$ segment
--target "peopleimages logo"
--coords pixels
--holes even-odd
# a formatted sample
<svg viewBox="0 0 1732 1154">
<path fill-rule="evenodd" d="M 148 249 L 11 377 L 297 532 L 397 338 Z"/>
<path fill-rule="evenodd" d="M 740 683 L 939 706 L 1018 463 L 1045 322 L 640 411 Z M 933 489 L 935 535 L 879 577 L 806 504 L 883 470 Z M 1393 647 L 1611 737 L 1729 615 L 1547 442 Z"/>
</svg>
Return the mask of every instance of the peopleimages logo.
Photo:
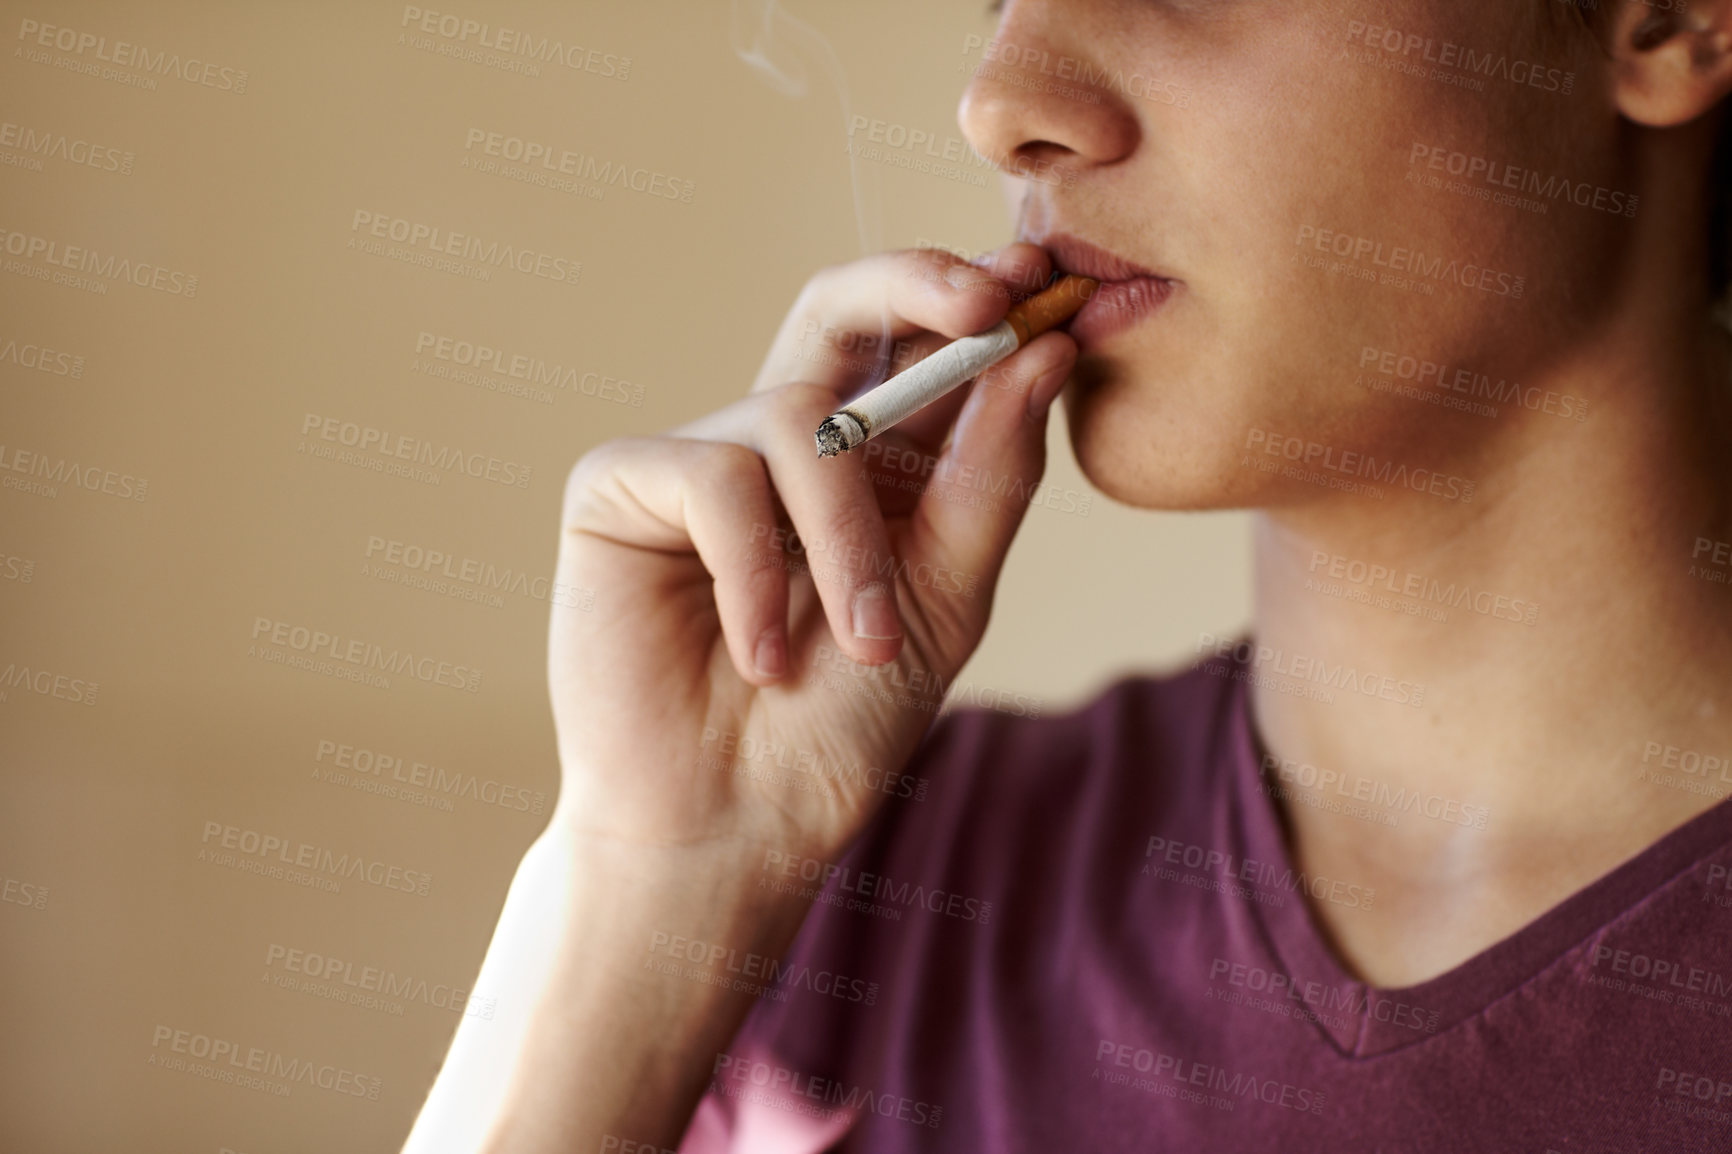
<svg viewBox="0 0 1732 1154">
<path fill-rule="evenodd" d="M 61 351 L 36 343 L 20 343 L 16 338 L 8 337 L 0 340 L 0 364 L 11 363 L 19 367 L 57 376 L 62 376 L 77 379 L 82 377 L 86 362 L 83 356 Z"/>
<path fill-rule="evenodd" d="M 1319 1015 L 1369 1016 L 1378 1021 L 1429 1034 L 1438 1032 L 1440 1012 L 1377 994 L 1367 988 L 1353 985 L 1338 987 L 1311 980 L 1299 980 L 1283 972 L 1216 957 L 1210 962 L 1209 981 L 1215 985 L 1223 985 L 1312 1008 Z M 1253 1002 L 1232 1002 L 1258 1009 L 1265 1008 Z"/>
<path fill-rule="evenodd" d="M 0 690 L 22 690 L 78 704 L 93 705 L 97 702 L 98 683 L 67 674 L 10 661 L 0 672 Z M 5 700 L 5 693 L 0 691 L 0 701 Z"/>
<path fill-rule="evenodd" d="M 906 708 L 938 714 L 965 708 L 988 709 L 1016 716 L 1038 717 L 1044 705 L 1043 699 L 1015 692 L 946 679 L 932 671 L 898 665 L 869 666 L 828 645 L 819 645 L 813 663 L 814 683 L 840 692 Z M 830 674 L 847 674 L 847 680 Z"/>
<path fill-rule="evenodd" d="M 306 950 L 272 942 L 266 948 L 265 965 L 280 986 L 334 1000 L 401 1015 L 404 1003 L 413 1002 L 467 1016 L 493 1019 L 496 1008 L 496 998 L 476 996 L 462 986 L 434 982 L 412 975 L 400 975 L 388 968 L 357 963 L 314 950 Z"/>
<path fill-rule="evenodd" d="M 76 166 L 83 166 L 124 175 L 131 174 L 135 158 L 133 152 L 61 133 L 6 121 L 0 123 L 0 148 L 12 149 L 35 160 L 54 159 Z"/>
<path fill-rule="evenodd" d="M 1579 421 L 1586 420 L 1589 402 L 1584 398 L 1529 386 L 1500 377 L 1494 381 L 1490 374 L 1434 361 L 1425 358 L 1364 345 L 1359 355 L 1359 368 L 1370 368 L 1379 375 L 1412 382 L 1439 391 L 1456 393 Z"/>
<path fill-rule="evenodd" d="M 88 282 L 102 292 L 107 292 L 103 281 L 120 282 L 190 299 L 196 297 L 199 285 L 199 276 L 145 261 L 138 261 L 89 247 L 69 244 L 57 239 L 0 227 L 0 251 L 24 261 L 35 261 L 81 274 L 86 273 L 100 279 Z"/>
<path fill-rule="evenodd" d="M 1359 42 L 1370 52 L 1383 54 L 1387 59 L 1416 68 L 1431 64 L 1433 77 L 1483 92 L 1485 79 L 1497 79 L 1512 84 L 1563 95 L 1573 93 L 1575 72 L 1552 68 L 1497 52 L 1478 50 L 1473 47 L 1380 25 L 1355 20 L 1349 22 L 1347 36 L 1349 42 Z"/>
<path fill-rule="evenodd" d="M 1523 298 L 1525 291 L 1525 277 L 1489 268 L 1470 261 L 1448 258 L 1403 245 L 1391 244 L 1379 238 L 1362 236 L 1305 223 L 1298 229 L 1295 245 L 1303 247 L 1309 242 L 1311 248 L 1347 262 L 1385 270 L 1390 274 L 1452 284 L 1514 299 Z"/>
<path fill-rule="evenodd" d="M 1423 704 L 1425 689 L 1423 684 L 1360 670 L 1343 662 L 1331 663 L 1326 659 L 1259 644 L 1243 639 L 1221 638 L 1209 633 L 1199 634 L 1196 652 L 1215 660 L 1236 662 L 1248 667 L 1251 674 L 1268 674 L 1316 684 L 1324 689 L 1358 693 L 1365 696 L 1417 707 Z"/>
<path fill-rule="evenodd" d="M 1375 454 L 1344 449 L 1296 436 L 1250 427 L 1245 445 L 1249 460 L 1255 461 L 1255 453 L 1291 462 L 1304 468 L 1318 470 L 1318 476 L 1341 481 L 1352 492 L 1356 482 L 1366 482 L 1409 490 L 1463 503 L 1472 502 L 1476 483 L 1470 479 L 1385 458 L 1380 461 Z"/>
<path fill-rule="evenodd" d="M 1112 1068 L 1150 1075 L 1153 1080 L 1166 1077 L 1184 1086 L 1197 1087 L 1239 1100 L 1253 1101 L 1321 1116 L 1327 1097 L 1323 1092 L 1252 1074 L 1102 1038 L 1097 1044 L 1095 1080 L 1106 1080 L 1115 1084 L 1127 1084 L 1124 1077 L 1108 1077 Z M 1136 1085 L 1140 1089 L 1154 1089 L 1153 1085 Z"/>
<path fill-rule="evenodd" d="M 919 907 L 933 913 L 988 925 L 993 903 L 917 883 L 897 882 L 884 875 L 772 849 L 766 852 L 761 871 L 811 883 L 814 888 L 835 884 L 840 891 L 908 909 Z M 767 888 L 761 878 L 759 888 Z"/>
<path fill-rule="evenodd" d="M 1271 785 L 1299 785 L 1303 790 L 1332 791 L 1338 796 L 1377 807 L 1389 815 L 1415 813 L 1433 820 L 1484 830 L 1488 820 L 1488 809 L 1407 787 L 1393 788 L 1386 782 L 1265 753 L 1260 764 L 1260 775 Z"/>
<path fill-rule="evenodd" d="M 0 902 L 14 904 L 39 911 L 44 910 L 48 902 L 49 891 L 48 887 L 23 881 L 5 876 L 0 882 Z"/>
<path fill-rule="evenodd" d="M 255 618 L 251 635 L 256 645 L 249 648 L 249 657 L 262 655 L 254 651 L 272 647 L 311 657 L 326 658 L 363 670 L 378 670 L 384 673 L 406 674 L 422 682 L 477 693 L 482 682 L 482 671 L 395 648 L 387 650 L 379 644 L 262 616 Z"/>
<path fill-rule="evenodd" d="M 505 350 L 480 342 L 436 334 L 422 330 L 417 334 L 414 349 L 418 359 L 424 357 L 464 369 L 501 376 L 524 384 L 524 394 L 541 397 L 532 390 L 541 389 L 546 395 L 545 403 L 552 403 L 552 391 L 564 391 L 618 404 L 643 407 L 644 386 L 591 370 L 583 371 L 572 365 L 550 364 L 543 359 L 517 351 Z M 456 373 L 427 365 L 421 369 L 429 375 L 453 377 Z M 477 383 L 457 376 L 464 383 Z"/>
<path fill-rule="evenodd" d="M 1309 578 L 1317 576 L 1453 609 L 1464 607 L 1481 616 L 1529 625 L 1536 624 L 1538 607 L 1534 602 L 1474 586 L 1467 582 L 1443 582 L 1435 578 L 1394 567 L 1313 549 L 1306 587 L 1312 586 Z"/>
<path fill-rule="evenodd" d="M 1676 771 L 1685 775 L 1707 779 L 1711 776 L 1723 783 L 1732 784 L 1732 755 L 1705 754 L 1693 749 L 1650 740 L 1645 743 L 1641 763 L 1646 768 L 1643 773 L 1653 772 L 1653 763 L 1657 761 L 1660 769 Z"/>
<path fill-rule="evenodd" d="M 1724 1105 L 1727 1099 L 1732 1098 L 1732 1078 L 1680 1071 L 1667 1066 L 1660 1066 L 1658 1073 L 1655 1089 L 1662 1092 L 1670 1090 L 1674 1095 L 1705 1101 L 1712 1101 L 1717 1106 Z"/>
<path fill-rule="evenodd" d="M 335 1093 L 378 1101 L 383 1079 L 355 1072 L 345 1067 L 296 1058 L 265 1048 L 160 1024 L 153 1029 L 151 1065 L 195 1073 L 221 1081 L 236 1083 L 237 1076 L 250 1074 L 288 1084 L 303 1083 Z M 207 1071 L 174 1057 L 180 1054 L 211 1065 Z"/>
<path fill-rule="evenodd" d="M 33 493 L 52 499 L 58 496 L 58 485 L 68 485 L 125 500 L 144 501 L 148 493 L 148 480 L 134 475 L 64 457 L 57 457 L 38 451 L 0 444 L 0 474 L 18 473 L 32 479 L 24 480 L 10 476 L 0 476 L 0 486 Z"/>
<path fill-rule="evenodd" d="M 125 68 L 133 69 L 157 77 L 174 77 L 191 84 L 241 94 L 246 91 L 249 72 L 162 50 L 155 50 L 120 39 L 109 44 L 107 37 L 25 18 L 21 20 L 17 39 L 33 47 L 50 48 Z"/>
<path fill-rule="evenodd" d="M 499 567 L 491 563 L 376 535 L 369 535 L 365 552 L 364 575 L 380 577 L 400 569 L 409 574 L 435 579 L 442 578 L 457 585 L 456 589 L 431 588 L 446 595 L 477 600 L 485 596 L 503 603 L 497 594 L 508 593 L 568 607 L 588 610 L 593 608 L 594 590 L 562 583 L 542 574 Z M 395 577 L 401 583 L 410 584 L 405 574 Z M 380 561 L 394 568 L 382 569 Z"/>
<path fill-rule="evenodd" d="M 1443 145 L 1415 142 L 1409 151 L 1409 177 L 1422 166 L 1425 171 L 1439 172 L 1477 184 L 1483 183 L 1488 191 L 1507 190 L 1540 199 L 1540 211 L 1545 211 L 1547 202 L 1565 201 L 1574 205 L 1628 218 L 1635 216 L 1639 203 L 1639 196 L 1582 181 L 1578 181 L 1497 160 L 1456 151 Z"/>
<path fill-rule="evenodd" d="M 1186 108 L 1191 104 L 1192 92 L 1171 81 L 1137 72 L 1126 75 L 1120 70 L 1068 55 L 1053 56 L 1047 49 L 1022 46 L 995 38 L 986 40 L 976 33 L 965 36 L 962 55 L 966 58 L 978 49 L 982 52 L 982 63 L 975 74 L 989 79 L 1003 78 L 1020 87 L 1030 87 L 1026 82 L 1019 84 L 1012 77 L 1017 73 L 1051 78 L 1062 83 L 1050 89 L 1061 94 L 1081 98 L 1088 103 L 1099 103 L 1099 89 L 1165 105 Z M 1011 77 L 1001 77 L 1000 70 L 990 68 L 995 64 L 1012 71 Z M 1082 86 L 1083 92 L 1070 88 L 1072 84 Z"/>
<path fill-rule="evenodd" d="M 473 47 L 497 53 L 503 61 L 520 65 L 553 64 L 606 79 L 629 80 L 632 58 L 598 50 L 525 31 L 412 5 L 405 5 L 399 27 L 445 40 L 453 47 Z"/>
<path fill-rule="evenodd" d="M 726 1097 L 750 1101 L 822 1119 L 870 1114 L 936 1130 L 940 1125 L 944 1109 L 938 1105 L 807 1073 L 763 1061 L 735 1056 L 724 1052 L 717 1055 L 712 1067 L 712 1089 Z"/>
<path fill-rule="evenodd" d="M 847 783 L 850 787 L 917 800 L 926 799 L 928 780 L 797 746 L 708 727 L 702 731 L 699 767 L 728 772 L 762 773 L 784 784 L 803 783 L 798 788 L 826 792 L 830 783 Z"/>
<path fill-rule="evenodd" d="M 354 451 L 346 454 L 303 441 L 297 452 L 307 453 L 310 444 L 312 455 L 370 468 L 369 461 L 382 467 L 388 462 L 407 475 L 425 474 L 436 484 L 442 476 L 453 472 L 508 487 L 527 488 L 533 471 L 532 465 L 498 458 L 492 455 L 339 418 L 309 412 L 303 416 L 301 435 Z M 357 455 L 374 454 L 368 458 Z"/>
<path fill-rule="evenodd" d="M 243 872 L 262 873 L 275 877 L 284 866 L 325 876 L 323 880 L 337 883 L 316 886 L 329 892 L 338 892 L 341 880 L 358 879 L 372 886 L 427 897 L 432 877 L 431 873 L 410 869 L 357 853 L 343 852 L 213 820 L 205 820 L 198 859 L 213 865 L 241 868 Z"/>
<path fill-rule="evenodd" d="M 802 963 L 788 963 L 774 957 L 658 930 L 653 933 L 644 968 L 677 975 L 680 961 L 690 962 L 706 973 L 686 973 L 688 977 L 785 1002 L 789 991 L 803 989 L 816 994 L 858 1004 L 873 1005 L 877 1000 L 880 984 L 826 970 L 816 970 Z M 657 957 L 666 957 L 668 962 L 658 962 Z M 726 978 L 728 974 L 738 975 L 737 979 Z"/>
<path fill-rule="evenodd" d="M 1283 902 L 1282 893 L 1305 892 L 1315 899 L 1329 901 L 1347 908 L 1371 908 L 1375 898 L 1375 889 L 1294 870 L 1279 864 L 1243 858 L 1209 847 L 1153 835 L 1148 840 L 1141 875 L 1180 881 L 1195 888 L 1214 889 L 1218 887 L 1183 880 L 1187 877 L 1207 878 L 1211 873 L 1227 883 L 1240 883 L 1263 890 L 1228 887 L 1225 892 L 1279 907 Z M 1202 872 L 1196 875 L 1177 875 L 1180 868 Z"/>
<path fill-rule="evenodd" d="M 1605 962 L 1610 972 L 1651 983 L 1654 988 L 1667 986 L 1665 1001 L 1678 992 L 1725 1000 L 1732 996 L 1732 977 L 1722 973 L 1701 968 L 1676 959 L 1659 958 L 1601 944 L 1594 947 L 1590 965 L 1597 970 Z"/>
<path fill-rule="evenodd" d="M 534 249 L 484 239 L 476 235 L 453 231 L 440 226 L 357 208 L 352 216 L 351 233 L 405 245 L 412 250 L 425 250 L 426 254 L 454 257 L 497 268 L 503 267 L 550 281 L 576 284 L 581 276 L 582 262 Z"/>
<path fill-rule="evenodd" d="M 451 770 L 410 757 L 344 743 L 331 739 L 320 739 L 314 752 L 315 776 L 323 769 L 328 780 L 362 789 L 364 781 L 380 787 L 366 790 L 410 800 L 435 800 L 442 803 L 434 808 L 452 810 L 451 799 L 468 800 L 502 809 L 539 815 L 544 811 L 547 796 L 541 791 L 508 784 L 461 770 Z"/>
<path fill-rule="evenodd" d="M 671 176 L 658 170 L 619 164 L 609 160 L 598 161 L 595 156 L 550 144 L 479 128 L 470 128 L 466 134 L 465 151 L 480 150 L 483 155 L 529 166 L 537 166 L 549 173 L 571 177 L 603 187 L 613 185 L 661 199 L 691 204 L 696 182 Z"/>
</svg>

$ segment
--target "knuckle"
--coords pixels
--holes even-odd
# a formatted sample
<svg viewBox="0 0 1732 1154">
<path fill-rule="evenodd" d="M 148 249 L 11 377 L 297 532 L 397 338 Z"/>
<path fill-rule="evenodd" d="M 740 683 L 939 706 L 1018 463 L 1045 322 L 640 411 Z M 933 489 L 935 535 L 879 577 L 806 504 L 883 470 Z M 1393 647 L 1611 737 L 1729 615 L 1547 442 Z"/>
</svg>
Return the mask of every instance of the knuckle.
<svg viewBox="0 0 1732 1154">
<path fill-rule="evenodd" d="M 852 265 L 846 264 L 833 264 L 819 268 L 808 277 L 796 300 L 796 308 L 803 312 L 815 312 L 821 310 L 824 302 L 831 298 L 842 282 L 846 280 Z"/>
<path fill-rule="evenodd" d="M 732 442 L 710 442 L 691 465 L 691 479 L 695 484 L 728 492 L 736 498 L 754 498 L 768 486 L 763 458 L 754 450 Z"/>
<path fill-rule="evenodd" d="M 562 524 L 569 529 L 579 529 L 596 519 L 598 496 L 617 476 L 621 464 L 633 451 L 640 451 L 637 438 L 608 440 L 595 446 L 582 455 L 568 472 L 562 496 Z"/>
<path fill-rule="evenodd" d="M 615 471 L 622 456 L 629 451 L 627 439 L 616 439 L 602 442 L 583 453 L 568 472 L 564 492 L 567 508 L 584 492 L 594 487 L 601 479 L 610 475 Z"/>
<path fill-rule="evenodd" d="M 1050 259 L 1043 249 L 1025 242 L 1015 242 L 989 254 L 988 268 L 995 276 L 1026 288 L 1038 287 L 1050 273 Z"/>
<path fill-rule="evenodd" d="M 819 382 L 795 381 L 779 386 L 775 391 L 772 403 L 772 409 L 777 426 L 787 432 L 799 431 L 808 435 L 812 430 L 803 428 L 808 422 L 813 426 L 838 408 L 839 397 L 835 388 Z"/>
<path fill-rule="evenodd" d="M 792 314 L 806 324 L 824 328 L 837 327 L 836 315 L 846 311 L 846 304 L 872 294 L 874 285 L 883 280 L 886 266 L 882 257 L 868 257 L 858 260 L 821 267 L 809 277 L 796 299 Z"/>
<path fill-rule="evenodd" d="M 763 555 L 751 560 L 739 581 L 740 593 L 748 603 L 767 607 L 782 595 L 786 582 L 785 571 L 778 562 L 778 558 L 765 551 Z"/>
<path fill-rule="evenodd" d="M 830 511 L 823 526 L 829 554 L 835 569 L 849 578 L 847 584 L 851 586 L 865 583 L 875 577 L 886 559 L 883 547 L 882 524 L 875 509 L 870 510 L 861 504 L 850 502 Z"/>
<path fill-rule="evenodd" d="M 954 266 L 970 266 L 970 261 L 945 249 L 934 247 L 917 247 L 898 251 L 895 255 L 896 262 L 910 275 L 919 276 L 942 281 L 946 272 Z"/>
<path fill-rule="evenodd" d="M 985 620 L 983 613 L 990 613 L 990 593 L 985 602 L 980 604 L 953 597 L 922 597 L 911 595 L 901 600 L 914 607 L 911 611 L 918 616 L 924 635 L 930 639 L 935 652 L 945 655 L 942 660 L 953 668 L 961 664 L 973 650 L 982 635 Z"/>
</svg>

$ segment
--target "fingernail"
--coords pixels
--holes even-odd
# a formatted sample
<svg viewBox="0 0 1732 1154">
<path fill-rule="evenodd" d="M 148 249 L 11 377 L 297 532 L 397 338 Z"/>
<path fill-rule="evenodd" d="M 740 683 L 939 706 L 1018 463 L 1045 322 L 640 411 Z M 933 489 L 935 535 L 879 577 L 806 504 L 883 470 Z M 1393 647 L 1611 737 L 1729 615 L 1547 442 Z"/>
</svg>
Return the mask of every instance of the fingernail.
<svg viewBox="0 0 1732 1154">
<path fill-rule="evenodd" d="M 1038 378 L 1028 392 L 1027 411 L 1030 418 L 1037 420 L 1045 416 L 1053 401 L 1062 390 L 1074 362 L 1068 359 L 1055 366 Z"/>
<path fill-rule="evenodd" d="M 757 644 L 754 655 L 754 664 L 757 674 L 764 677 L 780 677 L 784 672 L 786 661 L 785 646 L 782 639 L 775 630 L 762 635 Z"/>
<path fill-rule="evenodd" d="M 860 588 L 854 599 L 852 611 L 852 624 L 855 637 L 860 639 L 891 640 L 900 637 L 902 632 L 894 601 L 888 588 L 880 583 Z"/>
<path fill-rule="evenodd" d="M 963 291 L 990 294 L 1005 295 L 1006 291 L 1001 282 L 989 274 L 967 265 L 953 265 L 946 270 L 944 278 L 951 287 Z"/>
</svg>

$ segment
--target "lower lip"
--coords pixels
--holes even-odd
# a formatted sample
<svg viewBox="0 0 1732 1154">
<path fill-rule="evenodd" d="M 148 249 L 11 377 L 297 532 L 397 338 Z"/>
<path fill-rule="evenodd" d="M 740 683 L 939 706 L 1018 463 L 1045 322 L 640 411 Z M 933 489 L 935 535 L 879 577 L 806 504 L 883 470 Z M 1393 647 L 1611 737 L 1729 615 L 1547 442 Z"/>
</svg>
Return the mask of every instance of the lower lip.
<svg viewBox="0 0 1732 1154">
<path fill-rule="evenodd" d="M 1174 292 L 1175 281 L 1154 277 L 1139 277 L 1133 279 L 1101 283 L 1091 298 L 1069 323 L 1068 330 L 1081 347 L 1087 348 L 1131 327 L 1156 312 Z"/>
</svg>

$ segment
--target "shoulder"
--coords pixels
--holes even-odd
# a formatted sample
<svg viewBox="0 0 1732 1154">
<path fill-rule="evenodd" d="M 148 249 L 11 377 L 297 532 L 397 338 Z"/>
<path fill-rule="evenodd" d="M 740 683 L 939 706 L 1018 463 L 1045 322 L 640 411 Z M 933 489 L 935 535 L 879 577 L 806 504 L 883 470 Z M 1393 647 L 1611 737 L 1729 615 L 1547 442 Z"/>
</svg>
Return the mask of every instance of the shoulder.
<svg viewBox="0 0 1732 1154">
<path fill-rule="evenodd" d="M 735 1073 L 759 1062 L 768 1077 L 818 1078 L 850 1092 L 914 1094 L 912 1064 L 966 1063 L 965 1055 L 943 1056 L 971 1036 L 966 1019 L 991 989 L 1058 948 L 1079 911 L 1123 908 L 1145 840 L 1156 824 L 1198 822 L 1222 798 L 1227 775 L 1212 772 L 1239 717 L 1232 707 L 1240 685 L 1219 666 L 1119 679 L 1079 708 L 1049 716 L 1029 708 L 964 708 L 939 718 L 904 770 L 914 787 L 889 799 L 848 852 L 835 862 L 767 858 L 759 884 L 803 893 L 815 903 L 780 970 L 777 994 L 759 1004 L 724 1057 Z M 751 1150 L 755 1125 L 788 1127 L 785 1109 L 761 1110 L 713 1083 L 684 1151 Z M 827 1150 L 836 1134 L 820 1125 L 800 1150 Z"/>
</svg>

